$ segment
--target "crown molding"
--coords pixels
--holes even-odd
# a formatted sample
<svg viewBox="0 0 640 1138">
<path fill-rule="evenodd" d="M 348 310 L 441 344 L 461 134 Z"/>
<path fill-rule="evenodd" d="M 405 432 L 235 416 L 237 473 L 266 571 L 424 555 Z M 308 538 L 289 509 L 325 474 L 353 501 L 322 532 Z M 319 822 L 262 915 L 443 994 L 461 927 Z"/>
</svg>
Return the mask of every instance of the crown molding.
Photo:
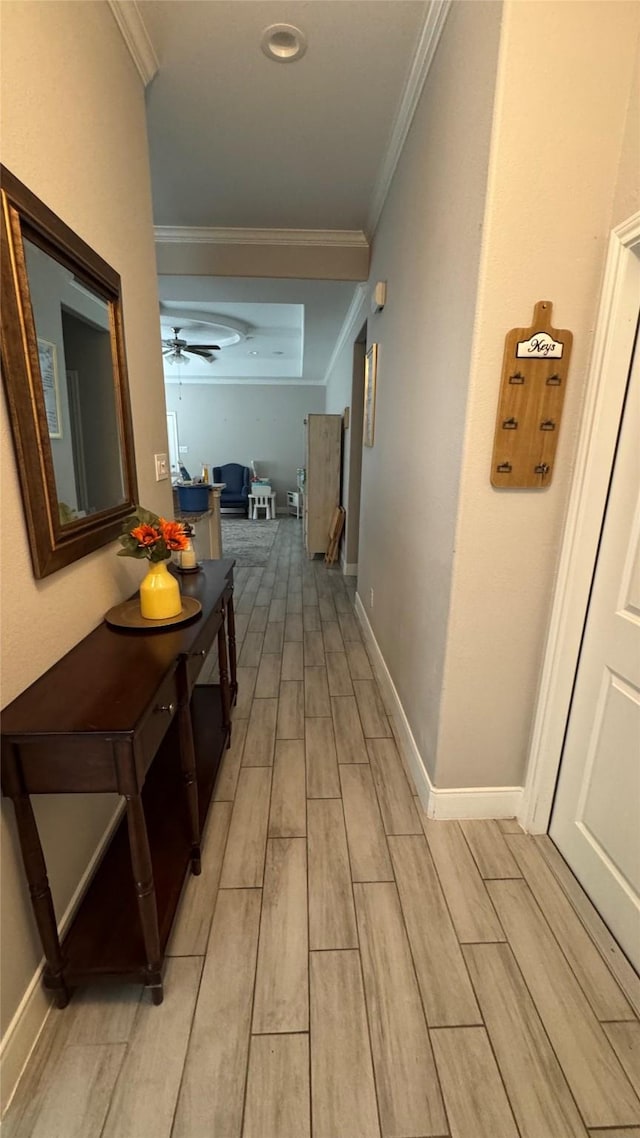
<svg viewBox="0 0 640 1138">
<path fill-rule="evenodd" d="M 352 300 L 344 320 L 324 375 L 323 383 L 325 387 L 337 359 L 349 336 L 353 334 L 354 326 L 366 299 L 368 288 L 368 282 L 362 282 L 356 286 Z"/>
<path fill-rule="evenodd" d="M 392 130 L 389 144 L 372 192 L 367 219 L 367 233 L 372 236 L 377 226 L 412 120 L 438 45 L 452 0 L 431 0 Z"/>
<path fill-rule="evenodd" d="M 368 249 L 369 243 L 362 230 L 331 230 L 279 229 L 263 228 L 255 229 L 241 228 L 187 227 L 155 226 L 154 231 L 156 244 L 213 244 L 218 245 L 326 247 Z"/>
<path fill-rule="evenodd" d="M 110 8 L 145 87 L 149 84 L 159 70 L 159 62 L 146 28 L 136 0 L 108 0 Z"/>
</svg>

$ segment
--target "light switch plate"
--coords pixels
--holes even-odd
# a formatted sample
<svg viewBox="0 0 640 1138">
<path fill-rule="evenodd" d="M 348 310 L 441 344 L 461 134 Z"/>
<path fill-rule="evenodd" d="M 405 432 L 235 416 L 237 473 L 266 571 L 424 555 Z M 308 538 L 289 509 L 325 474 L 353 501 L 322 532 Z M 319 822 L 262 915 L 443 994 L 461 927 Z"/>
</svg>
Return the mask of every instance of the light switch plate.
<svg viewBox="0 0 640 1138">
<path fill-rule="evenodd" d="M 166 453 L 154 454 L 155 466 L 155 473 L 156 481 L 158 482 L 169 478 L 169 470 L 168 457 Z"/>
</svg>

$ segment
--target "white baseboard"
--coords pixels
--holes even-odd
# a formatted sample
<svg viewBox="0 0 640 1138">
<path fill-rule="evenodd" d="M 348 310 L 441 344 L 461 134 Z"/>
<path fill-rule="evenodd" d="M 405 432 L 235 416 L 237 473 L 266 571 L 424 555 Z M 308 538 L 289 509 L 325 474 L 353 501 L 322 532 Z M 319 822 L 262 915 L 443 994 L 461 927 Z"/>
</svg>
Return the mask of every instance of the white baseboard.
<svg viewBox="0 0 640 1138">
<path fill-rule="evenodd" d="M 2 1112 L 5 1112 L 11 1101 L 20 1078 L 41 1033 L 52 1007 L 51 997 L 42 986 L 41 980 L 45 962 L 43 958 L 33 976 L 0 1044 L 0 1085 L 2 1089 Z M 58 925 L 59 937 L 63 936 L 70 924 L 98 864 L 102 857 L 125 808 L 124 800 L 118 805 L 101 838 L 91 859 L 86 868 Z"/>
<path fill-rule="evenodd" d="M 358 563 L 349 563 L 342 561 L 341 563 L 343 575 L 348 576 L 357 576 L 358 572 Z"/>
<path fill-rule="evenodd" d="M 469 819 L 490 819 L 515 818 L 520 811 L 523 797 L 523 788 L 506 786 L 458 788 L 439 788 L 432 786 L 431 799 L 427 811 L 428 817 L 441 820 L 452 819 L 464 820 Z"/>
<path fill-rule="evenodd" d="M 432 783 L 412 732 L 398 694 L 366 614 L 360 595 L 356 592 L 355 609 L 372 662 L 373 669 L 382 691 L 384 701 L 393 723 L 396 739 L 412 775 L 419 798 L 429 818 L 438 819 L 494 819 L 515 817 L 520 810 L 524 788 L 507 786 L 491 787 L 439 788 Z"/>
<path fill-rule="evenodd" d="M 355 601 L 355 612 L 364 635 L 365 642 L 372 662 L 373 669 L 381 689 L 385 705 L 393 721 L 397 740 L 413 778 L 416 790 L 423 806 L 427 810 L 433 788 L 394 684 L 374 635 L 363 605 L 360 594 L 356 592 Z"/>
<path fill-rule="evenodd" d="M 50 1013 L 52 1007 L 51 998 L 42 987 L 41 978 L 44 962 L 40 966 L 33 976 L 3 1039 L 0 1051 L 0 1084 L 2 1088 L 2 1101 L 1 1106 L 3 1115 L 10 1104 L 22 1073 Z"/>
</svg>

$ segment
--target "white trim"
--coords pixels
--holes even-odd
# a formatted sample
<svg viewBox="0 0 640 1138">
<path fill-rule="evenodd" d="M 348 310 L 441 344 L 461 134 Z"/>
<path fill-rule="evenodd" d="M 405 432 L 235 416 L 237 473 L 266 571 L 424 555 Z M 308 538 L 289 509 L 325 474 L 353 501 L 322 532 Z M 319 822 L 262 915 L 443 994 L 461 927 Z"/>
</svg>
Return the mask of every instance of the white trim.
<svg viewBox="0 0 640 1138">
<path fill-rule="evenodd" d="M 367 232 L 371 235 L 375 232 L 414 114 L 435 54 L 452 0 L 431 0 L 426 12 L 425 20 L 392 129 L 389 144 L 375 182 L 370 201 L 367 218 Z"/>
<path fill-rule="evenodd" d="M 640 211 L 611 232 L 591 362 L 589 367 L 579 445 L 568 508 L 533 731 L 520 822 L 528 832 L 545 833 L 548 828 L 568 716 L 575 673 L 615 451 L 635 333 L 640 291 Z"/>
<path fill-rule="evenodd" d="M 222 227 L 154 226 L 154 232 L 156 244 L 209 244 L 220 245 L 324 247 L 369 249 L 368 239 L 362 230 L 283 229 L 259 228 L 258 229 Z"/>
<path fill-rule="evenodd" d="M 522 787 L 499 786 L 499 787 L 443 788 L 432 787 L 431 800 L 427 811 L 428 817 L 438 820 L 497 819 L 516 817 L 521 808 L 524 791 Z"/>
<path fill-rule="evenodd" d="M 357 576 L 358 570 L 358 563 L 347 563 L 343 561 L 341 563 L 342 571 L 344 576 Z"/>
<path fill-rule="evenodd" d="M 416 790 L 425 809 L 428 810 L 433 788 L 393 681 L 366 614 L 360 594 L 356 591 L 355 600 L 355 613 L 362 630 L 375 675 L 381 689 L 386 708 L 393 720 L 398 744 L 402 747 L 403 755 L 412 774 Z"/>
<path fill-rule="evenodd" d="M 319 380 L 315 381 L 304 380 L 296 377 L 257 377 L 239 376 L 235 377 L 203 376 L 186 378 L 184 372 L 180 378 L 176 375 L 170 378 L 165 374 L 165 386 L 173 385 L 178 386 L 203 385 L 207 386 L 226 385 L 257 386 L 261 385 L 292 386 L 318 388 L 323 386 L 323 381 Z"/>
<path fill-rule="evenodd" d="M 440 788 L 433 785 L 426 769 L 398 694 L 366 614 L 360 595 L 356 592 L 355 603 L 355 612 L 363 633 L 375 674 L 381 688 L 386 708 L 393 721 L 396 739 L 412 775 L 418 795 L 428 817 L 435 819 L 487 819 L 515 817 L 521 806 L 523 791 L 521 787 L 500 786 L 496 787 Z"/>
<path fill-rule="evenodd" d="M 51 999 L 42 986 L 41 979 L 43 964 L 34 974 L 4 1037 L 0 1054 L 0 1065 L 2 1092 L 2 1110 L 4 1114 L 11 1102 L 22 1074 L 43 1029 L 52 1007 Z"/>
<path fill-rule="evenodd" d="M 109 6 L 145 87 L 149 84 L 159 70 L 159 62 L 145 25 L 136 0 L 108 0 Z"/>
<path fill-rule="evenodd" d="M 18 1082 L 42 1031 L 52 1007 L 51 998 L 40 983 L 45 964 L 43 958 L 32 978 L 0 1044 L 0 1083 L 3 1093 L 2 1110 L 6 1111 L 15 1092 Z M 122 800 L 117 806 L 80 880 L 58 925 L 59 937 L 63 937 L 73 918 L 90 881 L 125 809 L 125 804 Z"/>
<path fill-rule="evenodd" d="M 368 282 L 362 282 L 356 286 L 352 299 L 326 369 L 323 381 L 325 387 L 337 359 L 348 339 L 352 336 L 356 323 L 365 318 L 361 313 L 362 308 L 366 301 L 368 286 Z"/>
</svg>

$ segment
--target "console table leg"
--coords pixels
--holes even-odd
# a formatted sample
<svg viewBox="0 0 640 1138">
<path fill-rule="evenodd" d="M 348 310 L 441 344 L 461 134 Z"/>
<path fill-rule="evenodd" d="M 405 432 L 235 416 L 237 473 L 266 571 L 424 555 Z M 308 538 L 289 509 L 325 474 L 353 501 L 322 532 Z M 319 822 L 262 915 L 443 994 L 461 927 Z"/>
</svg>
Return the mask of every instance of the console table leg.
<svg viewBox="0 0 640 1138">
<path fill-rule="evenodd" d="M 162 981 L 158 984 L 151 984 L 147 986 L 150 988 L 152 1002 L 154 1006 L 158 1006 L 162 1004 L 164 995 Z"/>
<path fill-rule="evenodd" d="M 227 735 L 227 748 L 231 745 L 231 717 L 230 713 L 231 703 L 231 695 L 229 682 L 225 625 L 224 618 L 218 631 L 218 653 L 223 725 Z"/>
<path fill-rule="evenodd" d="M 57 930 L 57 926 L 44 856 L 30 799 L 26 793 L 13 797 L 19 838 L 33 909 L 46 959 L 44 975 L 44 986 L 53 993 L 56 1006 L 64 1008 L 70 999 L 63 975 L 64 965 Z"/>
<path fill-rule="evenodd" d="M 231 698 L 234 706 L 236 702 L 238 686 L 237 681 L 237 657 L 236 642 L 235 619 L 233 597 L 233 590 L 226 603 L 226 611 L 229 653 L 230 681 Z"/>
<path fill-rule="evenodd" d="M 144 942 L 147 965 L 147 985 L 152 991 L 153 1003 L 160 1003 L 162 999 L 161 957 L 154 881 L 143 805 L 140 795 L 126 796 L 127 817 L 132 869 Z"/>
<path fill-rule="evenodd" d="M 185 662 L 182 661 L 179 672 L 180 698 L 178 717 L 180 755 L 181 769 L 186 792 L 191 838 L 191 870 L 193 875 L 200 875 L 201 869 L 200 832 L 197 775 L 192 723 L 188 699 L 188 681 Z"/>
</svg>

